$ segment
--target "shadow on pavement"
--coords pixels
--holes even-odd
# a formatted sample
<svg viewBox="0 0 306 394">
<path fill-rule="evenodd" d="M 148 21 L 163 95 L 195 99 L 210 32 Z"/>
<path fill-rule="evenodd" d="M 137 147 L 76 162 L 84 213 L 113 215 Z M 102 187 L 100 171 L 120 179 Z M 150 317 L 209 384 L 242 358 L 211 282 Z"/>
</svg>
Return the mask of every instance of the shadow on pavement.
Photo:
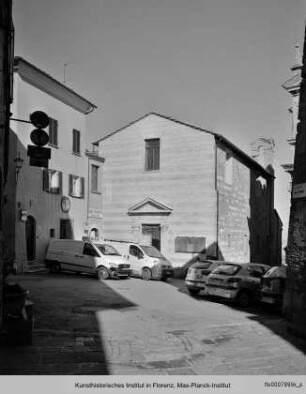
<svg viewBox="0 0 306 394">
<path fill-rule="evenodd" d="M 10 279 L 30 291 L 29 297 L 34 304 L 34 327 L 32 339 L 32 345 L 24 346 L 7 346 L 4 342 L 0 349 L 0 375 L 105 375 L 109 374 L 105 351 L 103 334 L 100 330 L 96 316 L 96 312 L 108 309 L 124 309 L 137 306 L 123 297 L 110 288 L 105 281 L 103 282 L 94 277 L 83 275 L 78 276 L 69 273 L 51 274 L 45 274 L 18 275 Z"/>
<path fill-rule="evenodd" d="M 202 290 L 199 295 L 194 296 L 190 295 L 185 285 L 183 280 L 171 278 L 167 283 L 177 288 L 179 292 L 186 294 L 193 298 L 194 300 L 199 302 L 206 301 L 213 303 L 221 303 L 231 308 L 245 312 L 249 313 L 248 319 L 257 322 L 266 327 L 270 330 L 275 334 L 281 337 L 295 347 L 301 351 L 306 355 L 306 343 L 305 339 L 299 338 L 291 334 L 287 329 L 287 325 L 286 321 L 279 310 L 271 310 L 264 309 L 262 305 L 258 304 L 251 306 L 247 308 L 240 308 L 235 304 L 231 302 L 227 302 L 214 297 L 210 297 L 204 294 Z"/>
<path fill-rule="evenodd" d="M 287 328 L 287 323 L 283 316 L 274 314 L 259 314 L 256 316 L 249 316 L 248 318 L 253 321 L 255 321 L 263 325 L 275 334 L 281 337 L 306 355 L 306 340 L 298 337 L 290 333 Z"/>
</svg>

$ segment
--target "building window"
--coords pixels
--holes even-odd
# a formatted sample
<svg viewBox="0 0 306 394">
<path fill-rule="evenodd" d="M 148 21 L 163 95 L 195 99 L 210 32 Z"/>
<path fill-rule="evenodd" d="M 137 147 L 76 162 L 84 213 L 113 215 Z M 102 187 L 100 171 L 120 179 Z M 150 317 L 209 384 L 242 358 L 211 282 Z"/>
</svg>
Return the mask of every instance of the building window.
<svg viewBox="0 0 306 394">
<path fill-rule="evenodd" d="M 97 192 L 100 190 L 98 190 L 99 172 L 99 166 L 93 165 L 91 167 L 91 192 Z"/>
<path fill-rule="evenodd" d="M 146 140 L 145 141 L 145 169 L 146 171 L 159 170 L 160 168 L 160 139 L 148 139 Z"/>
<path fill-rule="evenodd" d="M 89 234 L 89 239 L 92 240 L 98 240 L 99 238 L 99 230 L 97 228 L 93 228 L 93 230 L 92 228 Z"/>
<path fill-rule="evenodd" d="M 53 228 L 51 229 L 50 230 L 50 238 L 55 238 L 55 229 Z"/>
<path fill-rule="evenodd" d="M 70 173 L 69 178 L 69 195 L 73 197 L 80 198 L 84 198 L 84 178 L 79 176 L 71 175 Z"/>
<path fill-rule="evenodd" d="M 61 194 L 62 192 L 62 172 L 60 171 L 49 169 L 44 169 L 43 172 L 43 190 L 49 193 L 56 194 Z"/>
<path fill-rule="evenodd" d="M 73 129 L 73 145 L 72 149 L 74 154 L 80 154 L 80 131 Z"/>
<path fill-rule="evenodd" d="M 231 185 L 233 180 L 233 157 L 228 153 L 226 153 L 225 168 L 225 172 L 224 179 L 227 184 Z"/>
<path fill-rule="evenodd" d="M 57 147 L 58 145 L 58 121 L 54 119 L 50 118 L 49 119 L 49 145 L 51 145 Z"/>
</svg>

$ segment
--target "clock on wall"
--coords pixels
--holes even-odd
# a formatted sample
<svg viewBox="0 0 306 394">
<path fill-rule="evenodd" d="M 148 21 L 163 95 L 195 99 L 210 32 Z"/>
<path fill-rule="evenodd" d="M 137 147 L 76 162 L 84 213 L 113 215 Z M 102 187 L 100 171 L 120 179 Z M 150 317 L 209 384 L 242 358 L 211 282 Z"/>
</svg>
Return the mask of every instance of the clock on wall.
<svg viewBox="0 0 306 394">
<path fill-rule="evenodd" d="M 61 199 L 61 207 L 62 211 L 66 213 L 70 211 L 71 205 L 70 199 L 67 197 L 63 196 Z"/>
</svg>

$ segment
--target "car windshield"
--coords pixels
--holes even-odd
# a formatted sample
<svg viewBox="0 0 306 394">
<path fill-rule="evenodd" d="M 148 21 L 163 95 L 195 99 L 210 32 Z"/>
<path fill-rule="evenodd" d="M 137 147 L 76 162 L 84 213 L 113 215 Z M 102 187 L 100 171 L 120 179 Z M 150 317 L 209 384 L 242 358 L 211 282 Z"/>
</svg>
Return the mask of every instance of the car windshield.
<svg viewBox="0 0 306 394">
<path fill-rule="evenodd" d="M 230 264 L 222 264 L 213 271 L 214 274 L 216 274 L 230 276 L 237 274 L 240 270 L 242 268 L 238 265 Z"/>
<path fill-rule="evenodd" d="M 96 244 L 96 245 L 100 251 L 101 251 L 103 255 L 113 255 L 120 256 L 120 254 L 113 246 L 105 244 Z"/>
<path fill-rule="evenodd" d="M 210 267 L 213 264 L 210 262 L 199 261 L 198 263 L 195 263 L 195 267 L 194 268 L 202 269 L 206 269 Z"/>
<path fill-rule="evenodd" d="M 140 245 L 143 250 L 148 256 L 158 258 L 164 258 L 164 257 L 160 252 L 160 251 L 153 246 L 141 245 Z"/>
</svg>

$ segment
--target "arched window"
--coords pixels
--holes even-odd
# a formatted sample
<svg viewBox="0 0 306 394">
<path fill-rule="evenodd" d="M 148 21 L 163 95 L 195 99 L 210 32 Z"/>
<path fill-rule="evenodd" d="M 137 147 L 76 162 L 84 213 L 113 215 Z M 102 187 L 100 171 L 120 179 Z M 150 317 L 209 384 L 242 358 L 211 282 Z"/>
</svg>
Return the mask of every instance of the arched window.
<svg viewBox="0 0 306 394">
<path fill-rule="evenodd" d="M 95 240 L 99 239 L 99 230 L 96 228 L 92 228 L 89 234 L 89 239 L 91 240 Z"/>
</svg>

